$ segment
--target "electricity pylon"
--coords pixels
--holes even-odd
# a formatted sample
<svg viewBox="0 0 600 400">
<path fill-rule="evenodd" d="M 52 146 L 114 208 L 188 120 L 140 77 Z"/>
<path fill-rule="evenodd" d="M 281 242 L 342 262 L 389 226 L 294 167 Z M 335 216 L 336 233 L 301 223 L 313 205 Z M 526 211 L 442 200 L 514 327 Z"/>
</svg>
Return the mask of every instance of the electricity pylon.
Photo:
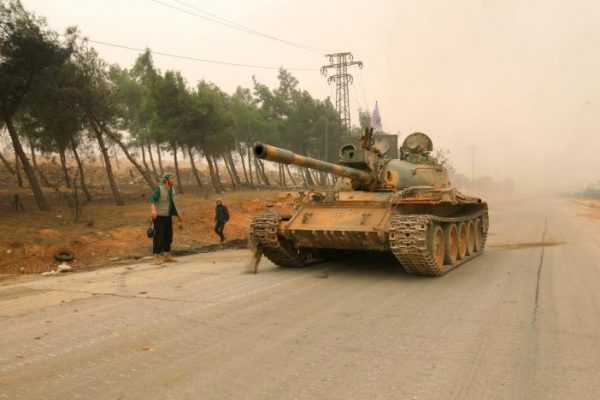
<svg viewBox="0 0 600 400">
<path fill-rule="evenodd" d="M 336 68 L 336 73 L 328 77 L 328 83 L 336 82 L 336 100 L 335 98 L 336 110 L 340 118 L 342 126 L 346 129 L 346 133 L 350 133 L 351 122 L 349 100 L 349 84 L 353 84 L 353 77 L 348 72 L 348 66 L 356 65 L 360 68 L 364 67 L 362 61 L 354 61 L 353 56 L 349 51 L 343 53 L 327 54 L 331 64 L 321 67 L 321 71 L 322 75 L 326 76 L 329 68 Z"/>
</svg>

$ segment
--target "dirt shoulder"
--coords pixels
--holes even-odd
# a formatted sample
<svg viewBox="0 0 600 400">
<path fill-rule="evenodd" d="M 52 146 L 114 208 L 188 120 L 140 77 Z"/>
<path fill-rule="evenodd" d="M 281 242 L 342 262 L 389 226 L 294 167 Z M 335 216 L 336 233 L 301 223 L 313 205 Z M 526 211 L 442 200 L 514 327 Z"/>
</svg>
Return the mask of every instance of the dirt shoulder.
<svg viewBox="0 0 600 400">
<path fill-rule="evenodd" d="M 571 198 L 568 200 L 574 203 L 585 207 L 581 213 L 577 214 L 584 217 L 597 220 L 600 219 L 600 200 L 592 199 Z"/>
<path fill-rule="evenodd" d="M 150 221 L 149 191 L 147 187 L 132 185 L 124 194 L 126 206 L 116 206 L 108 193 L 96 195 L 94 201 L 83 205 L 80 218 L 76 221 L 74 207 L 66 202 L 63 195 L 48 190 L 47 197 L 51 202 L 52 212 L 37 211 L 28 190 L 0 189 L 0 206 L 6 211 L 4 215 L 4 227 L 0 231 L 0 280 L 24 274 L 36 274 L 55 269 L 58 263 L 53 259 L 53 254 L 64 247 L 75 254 L 75 260 L 69 264 L 76 270 L 100 267 L 126 261 L 134 261 L 151 255 L 151 239 L 147 238 L 145 233 Z M 280 200 L 280 192 L 250 190 L 230 191 L 219 196 L 228 207 L 231 217 L 225 228 L 226 241 L 222 247 L 219 238 L 213 231 L 216 194 L 209 194 L 196 190 L 178 196 L 184 222 L 180 228 L 175 224 L 173 249 L 175 253 L 186 254 L 232 247 L 243 247 L 247 240 L 249 225 L 253 216 L 270 208 L 285 212 L 290 204 Z M 19 195 L 26 210 L 17 212 L 12 205 L 15 193 Z"/>
</svg>

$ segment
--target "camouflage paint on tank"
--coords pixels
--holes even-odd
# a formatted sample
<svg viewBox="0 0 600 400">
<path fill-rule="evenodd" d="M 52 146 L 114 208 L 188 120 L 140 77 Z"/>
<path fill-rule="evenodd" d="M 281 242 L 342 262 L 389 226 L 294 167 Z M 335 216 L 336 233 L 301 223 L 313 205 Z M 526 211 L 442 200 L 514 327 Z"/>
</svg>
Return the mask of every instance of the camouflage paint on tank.
<svg viewBox="0 0 600 400">
<path fill-rule="evenodd" d="M 414 133 L 406 138 L 401 149 L 401 159 L 388 159 L 379 151 L 384 146 L 374 147 L 372 132 L 367 131 L 361 140 L 361 146 L 345 145 L 340 149 L 340 163 L 335 164 L 296 154 L 287 150 L 263 144 L 255 146 L 255 155 L 262 159 L 305 167 L 342 176 L 337 186 L 328 190 L 300 192 L 296 205 L 296 212 L 290 216 L 283 216 L 278 220 L 275 233 L 272 227 L 261 227 L 262 220 L 256 220 L 251 229 L 252 234 L 263 238 L 267 252 L 272 250 L 272 260 L 280 260 L 282 264 L 299 266 L 323 249 L 364 250 L 392 252 L 408 272 L 425 275 L 441 275 L 479 254 L 464 255 L 461 259 L 446 266 L 436 258 L 440 248 L 436 241 L 437 251 L 432 252 L 429 241 L 444 238 L 444 232 L 456 232 L 458 228 L 474 230 L 480 254 L 483 250 L 488 227 L 487 205 L 481 199 L 464 195 L 451 186 L 446 169 L 428 154 L 434 148 L 431 139 L 423 133 Z M 431 231 L 438 238 L 431 239 Z M 445 258 L 455 260 L 456 256 Z"/>
</svg>

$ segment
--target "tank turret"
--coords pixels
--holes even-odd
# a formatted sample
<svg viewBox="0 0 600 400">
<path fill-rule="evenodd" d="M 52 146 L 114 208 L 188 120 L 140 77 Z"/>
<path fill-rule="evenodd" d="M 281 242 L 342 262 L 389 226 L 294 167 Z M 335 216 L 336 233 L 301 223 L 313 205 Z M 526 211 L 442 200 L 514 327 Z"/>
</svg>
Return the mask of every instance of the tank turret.
<svg viewBox="0 0 600 400">
<path fill-rule="evenodd" d="M 450 186 L 447 170 L 428 155 L 432 148 L 431 140 L 424 133 L 415 133 L 407 137 L 402 148 L 403 159 L 391 159 L 385 158 L 386 149 L 381 143 L 375 144 L 372 138 L 372 131 L 366 131 L 361 140 L 360 149 L 352 144 L 347 144 L 341 147 L 339 152 L 340 160 L 338 164 L 330 163 L 313 158 L 296 154 L 288 150 L 265 144 L 257 144 L 254 149 L 255 155 L 262 159 L 285 164 L 291 164 L 333 174 L 344 178 L 341 186 L 342 190 L 360 190 L 367 191 L 398 190 L 416 186 L 420 187 L 445 188 Z"/>
</svg>

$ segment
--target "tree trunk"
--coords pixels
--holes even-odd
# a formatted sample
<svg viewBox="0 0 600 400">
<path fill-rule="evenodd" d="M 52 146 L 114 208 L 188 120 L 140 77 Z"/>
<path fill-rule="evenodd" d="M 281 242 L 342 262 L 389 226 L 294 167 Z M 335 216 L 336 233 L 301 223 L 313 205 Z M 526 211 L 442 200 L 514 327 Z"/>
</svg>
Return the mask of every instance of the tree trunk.
<svg viewBox="0 0 600 400">
<path fill-rule="evenodd" d="M 187 145 L 188 154 L 193 174 L 197 182 L 199 187 L 202 187 L 203 185 L 199 175 L 199 173 L 195 165 L 192 149 L 190 145 Z"/>
<path fill-rule="evenodd" d="M 300 170 L 303 181 L 303 187 L 308 188 L 306 187 L 310 187 L 309 186 L 306 175 L 304 172 L 304 170 L 301 166 Z"/>
<path fill-rule="evenodd" d="M 91 202 L 92 198 L 90 193 L 85 182 L 84 172 L 83 165 L 79 156 L 77 152 L 75 142 L 71 139 L 71 150 L 75 158 L 78 168 L 78 172 L 81 187 L 85 195 L 87 202 Z"/>
<path fill-rule="evenodd" d="M 117 185 L 114 177 L 110 160 L 110 157 L 99 127 L 96 126 L 93 121 L 90 121 L 101 151 L 106 169 L 107 175 L 109 182 L 113 195 L 115 202 L 119 207 L 125 204 L 122 198 Z"/>
<path fill-rule="evenodd" d="M 145 148 L 143 143 L 140 138 L 139 143 L 141 151 L 142 157 L 142 162 L 146 176 L 150 178 L 151 177 L 151 173 L 147 162 L 146 159 L 146 155 Z"/>
<path fill-rule="evenodd" d="M 194 179 L 195 177 L 197 184 L 198 182 L 198 187 L 202 187 L 202 181 L 200 178 L 200 174 L 198 173 L 198 169 L 196 168 L 196 164 L 194 161 L 194 153 L 192 152 L 192 148 L 193 147 L 188 144 L 187 146 L 188 150 L 188 157 L 190 157 L 190 164 L 192 167 L 192 174 L 194 174 Z"/>
<path fill-rule="evenodd" d="M 14 152 L 14 169 L 16 173 L 17 185 L 19 188 L 23 188 L 24 186 L 23 180 L 20 171 L 19 162 L 19 158 L 16 150 L 13 146 Z"/>
<path fill-rule="evenodd" d="M 254 168 L 254 177 L 255 175 L 257 185 L 261 185 L 263 183 L 261 174 L 260 173 L 260 169 L 258 165 L 258 163 L 254 155 L 252 155 L 252 160 Z"/>
<path fill-rule="evenodd" d="M 261 175 L 261 170 L 259 164 L 258 165 L 258 160 L 253 154 L 253 160 L 255 172 L 256 180 L 258 185 L 261 185 L 259 184 L 264 183 L 264 179 L 262 173 Z"/>
<path fill-rule="evenodd" d="M 3 157 L 1 153 L 0 154 L 0 159 L 5 166 L 8 171 L 12 174 L 14 175 L 16 173 L 15 171 L 8 161 Z"/>
<path fill-rule="evenodd" d="M 311 169 L 309 169 L 309 171 L 314 182 L 316 186 L 319 186 L 320 184 L 319 172 Z"/>
<path fill-rule="evenodd" d="M 120 170 L 120 166 L 118 158 L 116 149 L 114 145 L 114 143 L 111 147 L 113 154 L 114 159 L 115 157 L 115 162 L 117 170 Z M 107 131 L 105 130 L 107 130 L 103 125 L 103 130 Z"/>
<path fill-rule="evenodd" d="M 313 184 L 313 185 L 318 186 L 318 177 L 316 173 L 316 171 L 314 171 L 311 169 L 307 168 L 306 170 L 309 175 L 311 180 L 312 180 Z"/>
<path fill-rule="evenodd" d="M 252 174 L 252 155 L 250 149 L 250 148 L 247 149 L 248 153 L 248 175 L 250 179 L 250 187 L 254 187 L 253 175 Z"/>
<path fill-rule="evenodd" d="M 69 174 L 66 162 L 66 156 L 65 151 L 63 148 L 59 148 L 59 152 L 61 167 L 64 176 L 65 182 L 65 184 L 67 188 L 71 188 L 71 184 L 69 176 Z"/>
<path fill-rule="evenodd" d="M 240 155 L 241 162 L 245 179 L 245 183 L 248 184 L 250 183 L 248 177 L 244 156 L 244 152 L 238 144 L 238 152 Z"/>
<path fill-rule="evenodd" d="M 214 162 L 216 180 L 220 187 L 222 191 L 225 191 L 225 189 L 220 178 L 220 172 L 218 168 L 218 165 L 216 156 L 212 156 L 213 164 Z"/>
<path fill-rule="evenodd" d="M 327 185 L 327 174 L 324 172 L 320 172 L 320 179 L 322 187 Z"/>
<path fill-rule="evenodd" d="M 164 175 L 164 170 L 163 166 L 162 161 L 161 151 L 159 142 L 156 142 L 156 147 L 158 156 L 158 160 L 160 173 L 161 176 Z"/>
<path fill-rule="evenodd" d="M 315 171 L 314 173 L 313 171 L 313 176 L 317 179 L 315 179 L 319 186 L 324 186 L 323 173 L 320 171 Z"/>
<path fill-rule="evenodd" d="M 184 193 L 183 190 L 182 182 L 181 181 L 179 168 L 178 164 L 177 153 L 177 145 L 175 142 L 172 146 L 174 161 L 175 175 L 176 173 L 177 189 L 178 193 Z"/>
<path fill-rule="evenodd" d="M 35 152 L 35 147 L 32 142 L 29 138 L 29 143 L 31 154 L 32 165 L 35 173 L 39 176 L 41 180 L 43 185 L 47 187 L 53 187 L 48 180 L 39 167 L 38 168 L 37 160 Z"/>
<path fill-rule="evenodd" d="M 23 180 L 20 172 L 19 163 L 19 158 L 15 151 L 15 167 L 17 182 L 17 184 L 19 188 L 23 188 L 24 186 Z"/>
<path fill-rule="evenodd" d="M 230 167 L 235 181 L 238 186 L 241 182 L 241 181 L 238 173 L 236 167 L 231 151 L 228 151 L 226 154 L 227 159 L 229 162 Z"/>
<path fill-rule="evenodd" d="M 155 186 L 151 179 L 149 175 L 146 174 L 143 168 L 128 151 L 124 143 L 120 140 L 118 136 L 112 132 L 106 127 L 102 125 L 102 131 L 112 140 L 120 146 L 126 157 L 134 166 L 142 176 L 150 188 L 154 189 Z M 116 157 L 116 150 L 115 152 L 115 159 Z"/>
<path fill-rule="evenodd" d="M 285 168 L 294 186 L 297 186 L 297 183 L 291 172 L 289 168 L 289 165 L 285 164 L 287 165 L 284 165 Z"/>
<path fill-rule="evenodd" d="M 281 164 L 281 175 L 282 183 L 283 187 L 287 187 L 287 183 L 285 173 L 285 164 Z"/>
<path fill-rule="evenodd" d="M 36 203 L 39 209 L 44 211 L 51 210 L 44 196 L 36 176 L 26 156 L 21 144 L 16 130 L 13 124 L 12 117 L 6 116 L 4 117 L 16 154 L 16 158 L 20 159 L 34 197 Z"/>
<path fill-rule="evenodd" d="M 209 169 L 209 173 L 213 187 L 217 193 L 222 193 L 222 191 L 219 186 L 215 177 L 215 171 L 211 161 L 210 156 L 206 150 L 205 153 L 205 157 L 207 161 Z"/>
<path fill-rule="evenodd" d="M 315 186 L 315 185 L 309 170 L 307 168 L 303 168 L 303 176 L 304 174 L 306 184 L 310 187 L 311 186 Z"/>
<path fill-rule="evenodd" d="M 151 166 L 152 168 L 152 172 L 156 182 L 158 182 L 160 180 L 157 171 L 156 167 L 154 162 L 153 155 L 151 148 L 150 142 L 147 138 L 146 140 L 146 143 L 149 157 Z"/>
<path fill-rule="evenodd" d="M 281 176 L 281 170 L 282 164 L 278 164 L 277 181 L 277 186 L 281 187 L 282 185 L 283 187 Z"/>
<path fill-rule="evenodd" d="M 225 154 L 222 154 L 222 157 L 224 161 L 225 165 L 226 168 L 230 178 L 233 189 L 234 188 L 237 186 L 235 180 L 235 179 L 231 170 L 231 166 L 229 164 Z"/>
<path fill-rule="evenodd" d="M 257 158 L 256 159 L 258 166 L 258 168 L 264 181 L 267 186 L 271 186 L 270 181 L 269 183 L 268 177 L 265 171 L 263 161 Z"/>
</svg>

